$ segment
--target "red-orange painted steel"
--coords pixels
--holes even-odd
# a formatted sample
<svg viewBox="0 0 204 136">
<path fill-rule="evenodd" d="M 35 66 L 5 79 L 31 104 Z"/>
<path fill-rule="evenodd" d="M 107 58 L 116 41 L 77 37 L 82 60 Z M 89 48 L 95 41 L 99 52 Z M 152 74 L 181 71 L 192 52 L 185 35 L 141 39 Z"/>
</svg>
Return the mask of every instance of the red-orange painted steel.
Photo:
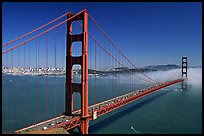
<svg viewBox="0 0 204 136">
<path fill-rule="evenodd" d="M 54 29 L 67 22 L 70 20 L 74 20 L 72 19 L 77 18 L 75 17 L 82 13 L 85 11 L 82 11 L 78 13 L 68 19 L 67 19 L 64 21 L 59 23 L 52 27 L 48 29 L 33 37 L 25 41 L 24 41 L 21 43 L 15 46 L 11 47 L 12 48 L 5 50 L 7 51 L 2 52 L 2 56 L 3 55 L 15 49 L 16 48 L 17 48 L 27 43 L 28 42 L 29 42 L 43 35 L 44 34 L 45 34 Z"/>
<path fill-rule="evenodd" d="M 88 116 L 89 116 L 88 111 L 88 15 L 86 9 L 85 9 L 83 13 L 83 38 L 82 57 L 83 61 L 82 70 L 82 76 L 81 80 L 82 84 L 82 95 L 81 99 L 82 111 L 81 109 L 82 115 L 81 130 L 82 134 L 88 134 L 88 121 L 89 123 Z"/>
<path fill-rule="evenodd" d="M 130 64 L 142 74 L 148 78 L 149 80 L 150 78 L 150 82 L 152 79 L 153 82 L 158 83 L 158 81 L 154 80 L 145 74 L 137 67 L 125 56 L 113 42 L 110 38 L 111 37 L 108 37 L 106 33 L 104 31 L 98 24 L 93 17 L 89 14 L 89 16 L 93 21 L 99 29 L 104 35 L 106 38 L 107 36 L 107 38 L 115 48 L 115 49 L 119 51 L 119 52 Z"/>
<path fill-rule="evenodd" d="M 151 89 L 145 92 L 135 96 L 133 96 L 124 100 L 123 100 L 116 102 L 115 103 L 104 107 L 98 110 L 97 111 L 97 115 L 98 117 L 103 115 L 104 114 L 105 114 L 114 110 L 125 105 L 129 104 L 129 103 L 134 101 L 145 96 L 157 91 L 162 88 L 166 87 L 179 82 L 180 82 L 184 81 L 180 79 L 179 80 L 175 80 L 170 82 L 165 83 L 163 86 L 159 86 Z"/>
<path fill-rule="evenodd" d="M 97 116 L 99 117 L 112 111 L 128 104 L 134 101 L 144 97 L 155 92 L 156 92 L 161 89 L 174 84 L 184 81 L 184 79 L 178 79 L 176 80 L 175 80 L 163 83 L 164 84 L 156 87 L 152 87 L 147 91 L 143 92 L 140 94 L 134 95 L 126 99 L 119 101 L 112 103 L 114 104 L 107 105 L 95 111 L 97 111 Z M 79 117 L 76 117 L 66 122 L 60 124 L 54 127 L 63 127 L 67 130 L 73 129 L 74 128 L 80 125 L 81 122 Z M 91 112 L 89 118 L 87 119 L 92 120 L 93 120 L 92 116 L 93 112 Z"/>
<path fill-rule="evenodd" d="M 66 91 L 65 98 L 66 96 L 65 103 L 66 101 L 65 106 L 65 111 L 66 109 L 65 114 L 67 115 L 71 115 L 73 110 L 73 97 L 72 93 L 73 95 L 72 86 L 73 79 L 72 70 L 72 42 L 71 38 L 72 32 L 72 23 L 73 22 L 69 21 L 67 23 L 67 46 L 66 51 L 67 49 L 66 54 L 66 83 L 65 85 L 66 89 L 65 93 Z M 68 20 L 71 16 L 71 13 L 69 12 L 67 16 Z"/>
<path fill-rule="evenodd" d="M 106 49 L 105 48 L 99 41 L 98 43 L 98 40 L 90 33 L 88 33 L 99 46 L 101 46 L 101 49 L 102 47 L 104 51 L 108 54 L 109 54 L 109 56 L 113 58 L 116 62 L 122 66 L 131 73 L 138 77 L 140 79 L 147 82 L 150 82 L 155 83 L 151 81 L 149 81 L 139 76 L 126 67 L 119 61 Z"/>
<path fill-rule="evenodd" d="M 143 92 L 139 93 L 140 94 L 135 94 L 135 93 L 129 97 L 126 97 L 126 98 L 119 101 L 112 101 L 115 102 L 108 105 L 103 106 L 103 107 L 93 111 L 89 111 L 90 116 L 88 117 L 88 121 L 91 120 L 93 120 L 92 116 L 95 111 L 97 111 L 97 116 L 99 117 L 112 111 L 128 104 L 134 101 L 146 96 L 150 94 L 158 91 L 159 89 L 164 88 L 171 85 L 184 81 L 184 79 L 179 79 L 175 80 L 163 83 L 159 85 L 157 83 L 157 87 L 156 85 L 148 87 L 149 88 L 143 88 L 147 91 Z M 78 116 L 76 116 L 71 119 L 65 122 L 63 122 L 52 127 L 58 127 L 56 128 L 62 127 L 66 129 L 66 130 L 70 130 L 81 125 L 82 121 L 80 117 Z M 18 133 L 27 129 L 25 128 L 24 128 L 20 130 L 15 131 Z M 94 106 L 99 105 L 97 104 L 96 104 L 89 107 L 90 109 Z M 113 99 L 117 100 L 118 97 L 114 98 Z M 37 123 L 39 124 L 43 124 L 43 122 L 41 123 Z M 36 124 L 32 126 L 36 126 L 38 124 Z M 137 92 L 140 90 L 136 90 Z M 142 88 L 141 90 L 143 90 Z M 133 92 L 135 92 L 134 90 Z M 48 122 L 47 120 L 46 122 Z"/>
<path fill-rule="evenodd" d="M 67 45 L 66 64 L 66 97 L 65 110 L 66 108 L 65 114 L 70 116 L 72 115 L 73 107 L 73 93 L 78 91 L 81 95 L 81 117 L 80 121 L 81 125 L 81 130 L 82 134 L 88 134 L 88 123 L 89 121 L 88 116 L 89 118 L 88 109 L 88 14 L 85 8 L 82 13 L 69 20 L 74 15 L 69 12 L 68 14 L 67 31 Z M 76 64 L 80 64 L 81 66 L 81 83 L 79 84 L 73 83 L 73 77 L 72 73 L 73 65 Z M 72 35 L 72 22 L 78 20 L 83 20 L 83 29 L 82 34 L 76 35 Z M 81 41 L 82 43 L 82 55 L 77 57 L 73 57 L 72 54 L 72 42 L 76 42 L 74 41 Z M 78 88 L 78 89 L 75 88 L 79 87 Z"/>
</svg>

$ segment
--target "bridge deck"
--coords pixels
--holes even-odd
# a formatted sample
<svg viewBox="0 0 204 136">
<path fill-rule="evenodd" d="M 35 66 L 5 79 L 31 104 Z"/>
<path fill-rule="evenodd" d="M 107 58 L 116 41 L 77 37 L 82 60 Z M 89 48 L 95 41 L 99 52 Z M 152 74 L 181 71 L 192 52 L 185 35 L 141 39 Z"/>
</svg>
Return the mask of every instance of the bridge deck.
<svg viewBox="0 0 204 136">
<path fill-rule="evenodd" d="M 134 101 L 159 90 L 159 89 L 175 84 L 183 81 L 183 79 L 178 79 L 168 82 L 155 84 L 155 85 L 142 89 L 131 92 L 117 97 L 101 102 L 91 106 L 90 105 L 88 109 L 89 111 L 89 120 L 93 120 L 96 119 L 92 117 L 98 117 L 99 117 L 118 108 L 123 106 Z M 56 117 L 51 119 L 28 127 L 15 131 L 17 133 L 24 133 L 29 131 L 38 130 L 40 129 L 41 131 L 44 127 L 48 128 L 63 127 L 67 130 L 69 130 L 76 127 L 80 125 L 80 116 L 81 110 L 78 110 L 73 112 L 73 116 L 59 115 L 61 116 Z M 97 114 L 94 116 L 93 115 Z"/>
</svg>

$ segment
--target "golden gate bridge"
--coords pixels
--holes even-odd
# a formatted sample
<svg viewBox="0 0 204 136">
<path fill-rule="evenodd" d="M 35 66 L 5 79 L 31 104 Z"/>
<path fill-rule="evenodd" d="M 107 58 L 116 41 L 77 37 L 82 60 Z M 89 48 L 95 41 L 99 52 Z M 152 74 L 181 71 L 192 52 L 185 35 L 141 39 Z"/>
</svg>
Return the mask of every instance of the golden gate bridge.
<svg viewBox="0 0 204 136">
<path fill-rule="evenodd" d="M 33 75 L 28 72 L 26 73 L 26 68 L 29 69 L 34 66 L 35 75 L 42 75 L 47 77 L 50 73 L 50 67 L 53 63 L 53 73 L 55 84 L 53 88 L 54 90 L 54 99 L 53 110 L 55 117 L 45 121 L 40 122 L 36 122 L 28 126 L 18 130 L 16 130 L 16 133 L 22 133 L 42 129 L 46 131 L 53 128 L 63 128 L 70 132 L 77 127 L 82 134 L 88 134 L 89 122 L 95 120 L 99 117 L 139 99 L 158 91 L 161 89 L 181 82 L 181 88 L 186 89 L 185 81 L 187 78 L 187 57 L 182 57 L 182 63 L 181 72 L 182 76 L 175 74 L 167 81 L 163 82 L 154 80 L 131 62 L 114 43 L 111 39 L 99 25 L 93 17 L 85 9 L 76 14 L 69 12 L 28 33 L 13 40 L 7 43 L 2 45 L 2 56 L 8 68 L 9 64 L 11 68 L 10 73 L 13 74 L 17 71 L 24 70 L 23 75 Z M 61 63 L 65 70 L 64 74 L 66 75 L 65 84 L 65 111 L 58 116 L 56 112 L 57 107 L 56 102 L 56 96 L 57 92 L 56 83 L 56 77 L 59 73 L 59 69 L 56 65 Z M 93 92 L 97 90 L 96 85 L 96 78 L 107 75 L 111 75 L 109 91 L 111 98 L 98 102 L 96 101 L 97 94 Z M 81 105 L 80 109 L 74 109 L 74 99 L 73 95 L 76 93 L 80 94 L 80 100 Z M 46 92 L 45 101 L 45 105 L 46 115 L 49 111 L 48 100 L 49 92 L 48 88 L 49 84 L 47 79 L 45 88 Z M 120 72 L 126 73 L 125 78 L 129 84 L 128 88 L 125 88 L 126 92 L 122 89 L 124 76 L 121 76 Z M 138 79 L 147 84 L 147 86 L 139 89 L 136 87 Z M 76 82 L 74 78 L 76 70 L 75 68 L 79 68 L 78 73 L 80 77 L 80 81 Z M 74 34 L 76 26 L 81 32 Z M 37 99 L 37 108 L 36 112 L 39 112 L 39 103 Z M 39 95 L 40 93 L 39 80 L 37 86 Z M 26 121 L 26 112 L 24 109 L 23 114 Z M 89 92 L 93 93 L 91 98 Z M 65 20 L 61 20 L 66 17 L 68 17 Z M 24 85 L 27 84 L 25 80 Z M 43 70 L 42 67 L 46 67 Z M 90 104 L 90 99 L 92 100 Z"/>
</svg>

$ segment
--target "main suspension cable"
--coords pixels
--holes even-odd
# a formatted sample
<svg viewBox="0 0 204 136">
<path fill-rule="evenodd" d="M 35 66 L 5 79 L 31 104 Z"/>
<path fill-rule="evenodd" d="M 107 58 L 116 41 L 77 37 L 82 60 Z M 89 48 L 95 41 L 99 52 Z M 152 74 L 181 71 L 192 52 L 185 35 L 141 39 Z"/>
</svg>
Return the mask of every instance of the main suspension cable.
<svg viewBox="0 0 204 136">
<path fill-rule="evenodd" d="M 125 57 L 126 60 L 132 65 L 133 65 L 134 69 L 135 68 L 142 74 L 151 80 L 157 83 L 158 83 L 158 82 L 154 80 L 145 74 L 137 67 L 121 52 L 113 42 L 107 35 L 103 30 L 94 19 L 90 14 L 91 13 L 88 14 L 93 21 L 100 30 L 104 35 L 106 38 L 107 36 L 107 38 L 116 49 L 121 53 L 123 57 Z"/>
<path fill-rule="evenodd" d="M 84 10 L 76 14 L 62 22 L 57 24 L 57 25 L 54 26 L 39 34 L 23 42 L 22 43 L 15 46 L 11 48 L 6 50 L 7 51 L 2 52 L 2 56 L 3 55 L 6 53 L 12 51 L 10 50 L 14 50 L 14 49 L 19 47 L 27 43 L 28 42 L 29 42 L 34 39 L 39 38 L 37 37 L 41 36 L 46 33 L 54 29 L 59 26 L 72 19 L 82 13 Z"/>
<path fill-rule="evenodd" d="M 9 42 L 8 42 L 2 46 L 4 47 L 18 40 L 23 38 L 24 37 L 29 35 L 43 28 L 56 21 L 62 18 L 68 14 L 70 12 L 68 12 L 63 15 L 45 24 L 39 27 L 34 30 L 27 33 L 22 36 L 19 37 Z"/>
</svg>

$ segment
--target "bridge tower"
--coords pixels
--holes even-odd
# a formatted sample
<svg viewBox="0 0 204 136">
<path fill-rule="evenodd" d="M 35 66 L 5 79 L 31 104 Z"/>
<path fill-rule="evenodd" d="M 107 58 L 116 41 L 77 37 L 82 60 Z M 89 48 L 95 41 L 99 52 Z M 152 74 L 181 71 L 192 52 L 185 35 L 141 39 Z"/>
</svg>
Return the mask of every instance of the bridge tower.
<svg viewBox="0 0 204 136">
<path fill-rule="evenodd" d="M 188 79 L 187 78 L 187 58 L 188 57 L 184 56 L 182 58 L 182 78 Z M 187 88 L 187 82 L 186 81 L 182 81 L 181 88 L 182 90 L 186 90 Z"/>
<path fill-rule="evenodd" d="M 66 57 L 66 84 L 65 82 L 66 91 L 65 98 L 66 96 L 65 105 L 65 115 L 73 116 L 73 93 L 80 93 L 81 97 L 81 133 L 84 134 L 88 134 L 88 125 L 89 121 L 88 116 L 89 118 L 88 109 L 88 14 L 85 8 L 80 14 L 74 17 L 67 22 L 67 36 Z M 81 83 L 73 83 L 73 65 L 74 65 L 77 64 L 81 65 Z M 82 55 L 80 56 L 72 56 L 72 43 L 74 42 L 78 42 L 78 41 L 82 42 Z M 73 35 L 72 32 L 72 22 L 75 21 L 79 21 L 77 20 L 81 20 L 83 21 L 82 25 L 82 33 Z M 70 11 L 67 16 L 68 19 L 74 15 Z"/>
</svg>

